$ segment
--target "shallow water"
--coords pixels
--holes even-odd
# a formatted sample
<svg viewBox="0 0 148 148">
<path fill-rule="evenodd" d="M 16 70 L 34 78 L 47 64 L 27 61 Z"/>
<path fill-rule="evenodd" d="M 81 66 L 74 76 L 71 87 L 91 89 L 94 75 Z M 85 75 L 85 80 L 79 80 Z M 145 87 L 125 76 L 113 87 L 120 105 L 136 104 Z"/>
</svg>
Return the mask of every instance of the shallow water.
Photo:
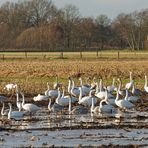
<svg viewBox="0 0 148 148">
<path fill-rule="evenodd" d="M 24 147 L 33 146 L 38 147 L 43 146 L 47 146 L 47 147 L 52 145 L 57 146 L 75 146 L 82 145 L 86 146 L 90 145 L 94 146 L 109 145 L 111 144 L 116 145 L 127 145 L 131 144 L 135 145 L 148 146 L 148 113 L 144 112 L 132 111 L 124 113 L 120 111 L 118 114 L 112 115 L 103 115 L 105 114 L 91 115 L 90 113 L 83 115 L 68 115 L 50 113 L 46 108 L 38 112 L 32 117 L 27 116 L 22 119 L 18 120 L 12 120 L 8 122 L 1 124 L 1 127 L 6 128 L 0 132 L 0 147 L 11 147 L 13 144 L 13 147 L 19 147 L 26 146 Z M 5 121 L 4 117 L 1 121 Z"/>
</svg>

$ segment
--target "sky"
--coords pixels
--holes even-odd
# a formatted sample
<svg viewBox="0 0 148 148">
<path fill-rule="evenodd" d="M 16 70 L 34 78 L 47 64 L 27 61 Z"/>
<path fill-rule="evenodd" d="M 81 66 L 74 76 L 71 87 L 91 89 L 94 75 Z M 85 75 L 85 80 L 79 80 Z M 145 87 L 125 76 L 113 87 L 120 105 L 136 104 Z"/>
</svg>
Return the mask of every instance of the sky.
<svg viewBox="0 0 148 148">
<path fill-rule="evenodd" d="M 121 13 L 128 13 L 132 12 L 136 10 L 139 11 L 143 9 L 148 8 L 148 0 L 52 0 L 52 1 L 58 8 L 62 8 L 67 5 L 70 4 L 75 5 L 79 10 L 80 14 L 84 17 L 95 17 L 101 15 L 99 14 L 104 14 L 108 16 L 108 17 L 112 19 L 116 18 L 117 15 Z M 0 4 L 3 4 L 1 3 L 6 2 L 6 0 L 0 0 Z M 18 1 L 16 0 L 7 0 L 12 2 L 14 1 Z"/>
</svg>

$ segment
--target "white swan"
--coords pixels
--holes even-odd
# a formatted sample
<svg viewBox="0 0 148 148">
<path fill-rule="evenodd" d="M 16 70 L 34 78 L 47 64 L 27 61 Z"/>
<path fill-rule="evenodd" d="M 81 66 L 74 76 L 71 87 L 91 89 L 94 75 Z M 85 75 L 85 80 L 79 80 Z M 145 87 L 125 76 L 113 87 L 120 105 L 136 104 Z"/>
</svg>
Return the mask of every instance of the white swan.
<svg viewBox="0 0 148 148">
<path fill-rule="evenodd" d="M 137 96 L 130 96 L 126 99 L 132 103 L 136 103 L 139 99 L 139 97 Z"/>
<path fill-rule="evenodd" d="M 121 78 L 116 79 L 119 81 L 119 85 L 117 89 L 116 88 L 116 92 L 118 89 L 118 91 L 121 96 L 125 96 L 126 94 L 126 90 L 125 89 L 121 89 L 122 87 L 122 82 Z M 131 92 L 129 90 L 128 93 L 129 97 L 131 94 Z"/>
<path fill-rule="evenodd" d="M 108 103 L 110 102 L 107 102 L 108 97 L 108 93 L 109 92 L 105 91 L 105 99 L 104 99 L 100 101 L 100 105 L 95 107 L 94 103 L 94 99 L 92 98 L 91 112 L 94 113 L 116 113 L 117 111 L 115 107 L 110 104 Z"/>
<path fill-rule="evenodd" d="M 96 80 L 95 82 L 96 78 L 94 77 L 91 84 L 91 90 L 95 89 L 96 87 Z"/>
<path fill-rule="evenodd" d="M 105 98 L 106 94 L 105 89 L 107 88 L 103 88 L 102 79 L 100 79 L 100 83 L 98 87 L 98 83 L 96 83 L 96 91 L 95 96 L 102 100 Z M 115 98 L 112 94 L 108 93 L 108 98 L 112 98 L 110 99 L 114 98 L 113 99 Z"/>
<path fill-rule="evenodd" d="M 31 114 L 36 112 L 37 111 L 41 109 L 41 108 L 34 104 L 30 103 L 25 103 L 25 100 L 24 95 L 21 91 L 22 99 L 23 97 L 22 106 L 23 109 Z"/>
<path fill-rule="evenodd" d="M 78 103 L 85 106 L 91 106 L 92 102 L 91 104 L 92 100 L 93 97 L 94 99 L 94 103 L 96 104 L 98 100 L 95 96 L 95 99 L 92 95 L 92 90 L 90 91 L 89 96 L 82 97 L 82 87 L 80 87 L 79 103 L 78 101 Z"/>
<path fill-rule="evenodd" d="M 142 95 L 142 91 L 140 89 L 136 89 L 135 86 L 135 82 L 132 89 L 132 95 L 134 95 L 138 96 Z"/>
<path fill-rule="evenodd" d="M 72 81 L 71 91 L 70 92 L 72 93 L 69 93 L 76 97 L 78 97 L 80 94 L 80 88 L 79 87 L 75 87 L 75 85 L 74 80 L 70 80 Z M 83 97 L 85 94 L 86 93 L 83 93 Z"/>
<path fill-rule="evenodd" d="M 15 89 L 16 89 L 17 85 L 17 84 L 10 83 L 10 84 L 5 85 L 4 89 L 8 91 Z"/>
<path fill-rule="evenodd" d="M 147 81 L 147 76 L 145 74 L 145 82 L 144 89 L 148 94 L 148 90 Z"/>
<path fill-rule="evenodd" d="M 22 108 L 22 103 L 19 99 L 19 93 L 17 91 L 16 96 L 16 105 L 19 110 L 20 112 Z"/>
<path fill-rule="evenodd" d="M 129 90 L 129 89 L 133 87 L 134 83 L 134 80 L 132 78 L 132 72 L 130 72 L 130 82 L 125 85 L 125 88 Z"/>
<path fill-rule="evenodd" d="M 36 101 L 45 101 L 49 99 L 49 96 L 38 94 L 37 96 L 33 97 L 33 100 Z"/>
<path fill-rule="evenodd" d="M 70 95 L 69 104 L 69 114 L 87 114 L 88 113 L 88 109 L 86 107 L 82 106 L 76 106 L 72 108 L 72 99 Z"/>
<path fill-rule="evenodd" d="M 10 108 L 8 114 L 8 119 L 13 119 L 20 118 L 24 116 L 24 112 L 16 111 L 12 111 L 12 107 L 11 103 L 8 103 L 8 104 Z"/>
<path fill-rule="evenodd" d="M 134 108 L 135 105 L 130 102 L 127 100 L 128 96 L 128 91 L 126 88 L 126 95 L 124 99 L 120 100 L 119 99 L 119 93 L 117 90 L 117 95 L 115 101 L 116 105 L 121 108 L 124 109 L 130 109 Z"/>
<path fill-rule="evenodd" d="M 56 89 L 50 90 L 50 86 L 48 81 L 47 84 L 47 90 L 45 91 L 45 95 L 51 97 L 49 98 L 56 99 L 58 96 L 58 90 Z"/>
<path fill-rule="evenodd" d="M 103 99 L 105 98 L 105 91 L 103 89 L 102 79 L 100 79 L 100 81 L 99 86 L 97 81 L 96 86 L 96 91 L 95 96 L 102 100 Z"/>
<path fill-rule="evenodd" d="M 57 89 L 62 86 L 62 83 L 59 83 L 58 78 L 58 76 L 56 76 L 56 81 L 53 86 L 54 89 Z"/>
<path fill-rule="evenodd" d="M 107 86 L 107 90 L 109 93 L 113 93 L 116 87 L 115 86 L 115 78 L 113 78 L 112 85 L 111 86 Z"/>
<path fill-rule="evenodd" d="M 53 106 L 50 98 L 49 97 L 48 110 L 51 112 L 60 112 L 66 107 L 61 105 L 60 105 L 56 103 L 53 104 Z"/>
<path fill-rule="evenodd" d="M 3 101 L 2 103 L 3 105 L 1 111 L 1 115 L 3 116 L 7 116 L 9 111 L 9 109 L 5 109 L 7 110 L 3 109 L 5 108 L 5 105 Z"/>
<path fill-rule="evenodd" d="M 66 95 L 65 97 L 65 88 L 63 86 L 63 92 L 61 98 L 65 98 L 70 99 L 71 98 L 72 102 L 73 103 L 78 102 L 78 99 L 76 97 L 70 97 L 70 95 Z"/>
<path fill-rule="evenodd" d="M 71 98 L 69 96 L 65 96 L 64 93 L 65 90 L 63 88 L 63 92 L 62 97 L 60 92 L 58 87 L 58 97 L 56 99 L 56 103 L 63 106 L 68 106 L 69 102 L 69 98 Z M 78 101 L 76 97 L 75 99 L 73 96 L 72 101 L 73 103 Z"/>
<path fill-rule="evenodd" d="M 88 95 L 91 89 L 91 86 L 87 85 L 88 84 L 84 85 L 83 86 L 83 82 L 81 77 L 79 78 L 80 82 L 80 86 L 82 87 L 82 93 L 83 91 L 85 95 Z"/>
</svg>

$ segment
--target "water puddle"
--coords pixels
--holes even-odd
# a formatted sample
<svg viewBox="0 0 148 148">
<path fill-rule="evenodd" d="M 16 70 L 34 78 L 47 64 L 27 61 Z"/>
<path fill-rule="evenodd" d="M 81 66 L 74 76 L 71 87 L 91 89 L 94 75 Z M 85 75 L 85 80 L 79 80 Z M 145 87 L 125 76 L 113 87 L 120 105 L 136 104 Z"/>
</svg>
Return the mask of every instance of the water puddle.
<svg viewBox="0 0 148 148">
<path fill-rule="evenodd" d="M 87 146 L 91 146 L 114 145 L 136 145 L 145 147 L 148 146 L 148 113 L 146 112 L 133 111 L 124 113 L 120 112 L 114 115 L 104 115 L 106 114 L 91 115 L 90 113 L 82 115 L 74 115 L 49 113 L 49 112 L 46 108 L 42 108 L 44 109 L 36 113 L 33 117 L 27 116 L 22 119 L 18 120 L 12 120 L 10 121 L 4 118 L 0 119 L 1 124 L 0 139 L 0 147 L 11 147 L 13 144 L 13 147 L 27 147 L 31 146 L 38 147 L 48 147 L 53 145 L 56 146 L 80 146 L 78 145 Z"/>
</svg>

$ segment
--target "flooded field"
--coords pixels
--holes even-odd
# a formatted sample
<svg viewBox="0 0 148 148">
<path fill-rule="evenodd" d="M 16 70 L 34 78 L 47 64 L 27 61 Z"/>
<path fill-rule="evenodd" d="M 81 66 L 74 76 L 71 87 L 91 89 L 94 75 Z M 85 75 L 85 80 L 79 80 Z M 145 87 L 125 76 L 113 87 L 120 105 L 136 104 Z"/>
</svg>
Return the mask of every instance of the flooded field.
<svg viewBox="0 0 148 148">
<path fill-rule="evenodd" d="M 148 147 L 148 112 L 137 111 L 123 112 L 119 111 L 118 113 L 113 115 L 103 114 L 92 115 L 91 113 L 78 115 L 68 115 L 65 111 L 64 115 L 62 114 L 49 113 L 49 112 L 45 106 L 42 110 L 38 111 L 33 117 L 27 116 L 22 119 L 16 120 L 7 120 L 7 117 L 1 117 L 0 122 L 1 122 L 0 143 L 0 147 L 16 147 L 49 147 L 55 146 L 59 147 L 63 146 L 68 147 L 73 146 L 77 147 L 86 146 L 128 146 L 132 147 L 136 146 L 143 147 Z"/>
</svg>

